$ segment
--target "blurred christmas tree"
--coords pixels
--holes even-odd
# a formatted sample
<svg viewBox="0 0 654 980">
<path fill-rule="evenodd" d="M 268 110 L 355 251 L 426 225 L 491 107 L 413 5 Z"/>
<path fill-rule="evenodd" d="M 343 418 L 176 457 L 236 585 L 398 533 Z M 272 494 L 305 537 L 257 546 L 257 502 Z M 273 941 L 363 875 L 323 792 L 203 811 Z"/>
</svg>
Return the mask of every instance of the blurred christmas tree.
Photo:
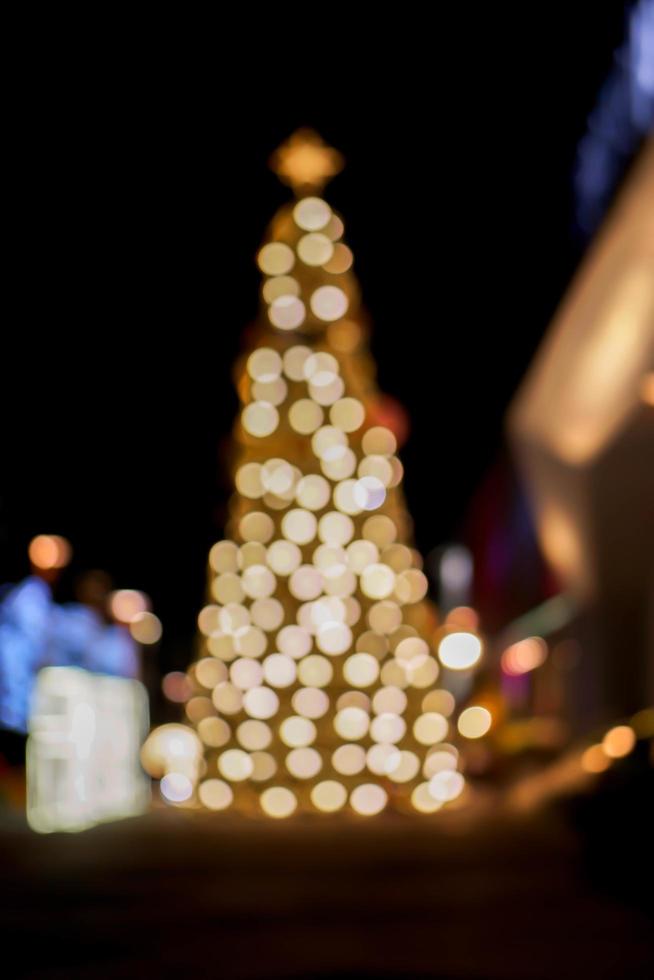
<svg viewBox="0 0 654 980">
<path fill-rule="evenodd" d="M 309 131 L 300 131 L 276 152 L 272 163 L 280 178 L 292 186 L 297 200 L 278 211 L 256 260 L 263 274 L 263 310 L 248 351 L 236 368 L 236 384 L 243 406 L 235 433 L 234 484 L 227 535 L 210 550 L 209 604 L 199 613 L 200 651 L 188 674 L 190 694 L 185 711 L 198 736 L 169 725 L 151 737 L 146 764 L 167 774 L 162 790 L 170 801 L 284 817 L 298 809 L 333 813 L 349 804 L 357 814 L 372 815 L 388 806 L 431 813 L 461 794 L 464 784 L 455 747 L 448 742 L 455 703 L 451 692 L 438 684 L 440 668 L 432 649 L 438 624 L 419 556 L 410 546 L 411 524 L 401 492 L 402 466 L 395 452 L 407 426 L 402 410 L 378 391 L 349 248 L 342 241 L 344 222 L 317 193 L 342 166 L 341 156 Z M 459 643 L 439 656 L 448 668 L 471 670 L 481 653 L 481 645 L 475 634 L 458 632 Z"/>
</svg>

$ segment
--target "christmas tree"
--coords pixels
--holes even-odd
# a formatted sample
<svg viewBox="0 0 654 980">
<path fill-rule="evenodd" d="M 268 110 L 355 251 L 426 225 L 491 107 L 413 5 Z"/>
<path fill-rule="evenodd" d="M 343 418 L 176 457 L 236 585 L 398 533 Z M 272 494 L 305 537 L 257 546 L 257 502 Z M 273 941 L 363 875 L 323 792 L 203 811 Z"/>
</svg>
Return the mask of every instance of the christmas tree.
<svg viewBox="0 0 654 980">
<path fill-rule="evenodd" d="M 439 678 L 441 667 L 470 670 L 481 654 L 481 643 L 472 632 L 457 632 L 458 641 L 435 652 L 438 622 L 418 553 L 410 546 L 411 524 L 400 487 L 404 470 L 396 454 L 400 415 L 388 411 L 378 389 L 349 248 L 343 243 L 344 223 L 319 194 L 326 180 L 342 168 L 341 156 L 309 131 L 300 131 L 276 152 L 272 166 L 293 189 L 297 199 L 277 212 L 256 261 L 264 277 L 262 312 L 249 349 L 236 368 L 236 385 L 243 406 L 235 430 L 234 486 L 226 537 L 209 554 L 209 601 L 199 614 L 200 650 L 188 674 L 191 692 L 185 711 L 197 735 L 166 725 L 148 751 L 168 774 L 164 793 L 170 801 L 284 817 L 296 811 L 333 812 L 349 806 L 356 814 L 373 815 L 387 807 L 431 813 L 461 794 L 464 784 L 455 747 L 449 742 L 455 698 Z"/>
</svg>

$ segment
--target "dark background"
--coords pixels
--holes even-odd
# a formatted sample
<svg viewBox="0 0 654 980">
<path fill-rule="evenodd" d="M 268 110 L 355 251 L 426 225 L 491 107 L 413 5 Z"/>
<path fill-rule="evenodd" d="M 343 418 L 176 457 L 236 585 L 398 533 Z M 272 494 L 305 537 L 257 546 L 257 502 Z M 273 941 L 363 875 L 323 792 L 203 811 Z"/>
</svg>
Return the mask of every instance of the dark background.
<svg viewBox="0 0 654 980">
<path fill-rule="evenodd" d="M 0 485 L 0 581 L 16 580 L 27 571 L 26 544 L 36 532 L 60 533 L 71 539 L 76 557 L 59 593 L 66 598 L 74 575 L 84 568 L 105 567 L 119 585 L 148 591 L 164 624 L 162 666 L 185 666 L 203 592 L 207 548 L 217 539 L 227 491 L 220 456 L 237 408 L 230 372 L 244 328 L 257 312 L 259 276 L 252 260 L 270 217 L 289 194 L 265 166 L 271 151 L 299 125 L 311 125 L 346 155 L 347 167 L 325 194 L 341 213 L 374 329 L 373 344 L 382 388 L 406 405 L 413 425 L 404 453 L 407 497 L 423 552 L 457 536 L 476 488 L 502 446 L 502 417 L 583 251 L 584 243 L 574 227 L 573 177 L 576 147 L 626 26 L 623 2 L 517 6 L 456 5 L 433 23 L 384 21 L 381 14 L 358 35 L 349 24 L 307 29 L 297 43 L 266 42 L 266 25 L 258 24 L 263 50 L 241 51 L 234 68 L 223 65 L 233 38 L 223 32 L 209 38 L 216 45 L 187 69 L 168 50 L 148 49 L 157 65 L 132 69 L 118 55 L 95 65 L 92 48 L 73 67 L 67 58 L 36 79 L 27 68 L 11 88 L 24 98 L 7 127 L 9 253 L 4 381 L 16 385 L 4 410 L 4 472 Z"/>
</svg>

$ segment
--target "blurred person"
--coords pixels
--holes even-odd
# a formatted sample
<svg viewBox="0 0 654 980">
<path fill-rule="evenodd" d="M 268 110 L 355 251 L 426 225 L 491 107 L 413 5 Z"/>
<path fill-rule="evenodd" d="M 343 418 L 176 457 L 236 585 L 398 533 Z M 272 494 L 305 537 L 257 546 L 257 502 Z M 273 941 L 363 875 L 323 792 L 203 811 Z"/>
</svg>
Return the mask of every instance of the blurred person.
<svg viewBox="0 0 654 980">
<path fill-rule="evenodd" d="M 27 732 L 30 699 L 36 674 L 41 667 L 49 663 L 49 650 L 51 642 L 52 615 L 54 609 L 53 588 L 72 556 L 70 544 L 65 539 L 55 535 L 37 535 L 29 544 L 30 574 L 21 582 L 7 590 L 0 604 L 0 726 L 23 735 Z"/>
</svg>

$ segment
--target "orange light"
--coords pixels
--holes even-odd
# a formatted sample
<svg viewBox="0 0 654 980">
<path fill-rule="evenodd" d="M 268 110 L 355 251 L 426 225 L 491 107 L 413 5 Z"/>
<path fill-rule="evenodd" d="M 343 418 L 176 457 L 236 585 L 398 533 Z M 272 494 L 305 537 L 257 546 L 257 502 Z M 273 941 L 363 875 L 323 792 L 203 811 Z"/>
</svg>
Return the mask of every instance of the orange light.
<svg viewBox="0 0 654 980">
<path fill-rule="evenodd" d="M 43 570 L 64 568 L 70 561 L 72 554 L 72 549 L 69 542 L 59 535 L 44 535 L 35 536 L 29 544 L 28 552 L 29 558 L 33 566 Z"/>
</svg>

